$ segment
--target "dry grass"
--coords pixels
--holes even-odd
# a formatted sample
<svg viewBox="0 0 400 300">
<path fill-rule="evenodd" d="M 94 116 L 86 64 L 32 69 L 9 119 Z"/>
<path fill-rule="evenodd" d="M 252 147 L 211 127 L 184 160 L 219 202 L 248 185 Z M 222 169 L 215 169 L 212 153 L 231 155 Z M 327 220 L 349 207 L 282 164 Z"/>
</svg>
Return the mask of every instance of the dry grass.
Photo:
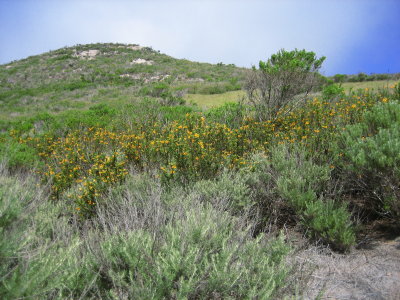
<svg viewBox="0 0 400 300">
<path fill-rule="evenodd" d="M 314 272 L 311 275 L 304 293 L 305 299 L 383 299 L 388 299 L 393 300 L 400 299 L 400 287 L 398 284 L 400 277 L 400 238 L 393 241 L 376 241 L 371 243 L 366 247 L 359 249 L 354 249 L 349 255 L 343 255 L 331 252 L 328 248 L 309 247 L 304 250 L 300 251 L 296 257 L 297 264 L 315 268 Z"/>
<path fill-rule="evenodd" d="M 393 86 L 398 83 L 400 82 L 400 81 L 396 80 L 377 80 L 379 81 L 375 81 L 355 82 L 347 82 L 342 84 L 346 91 L 348 91 L 351 89 L 355 90 L 360 89 L 366 89 L 364 88 L 372 89 L 387 88 Z"/>
<path fill-rule="evenodd" d="M 220 106 L 228 102 L 236 102 L 240 99 L 246 95 L 245 91 L 232 91 L 220 94 L 205 95 L 199 94 L 188 94 L 185 96 L 185 100 L 189 103 L 193 102 L 194 103 L 203 108 L 208 108 Z"/>
</svg>

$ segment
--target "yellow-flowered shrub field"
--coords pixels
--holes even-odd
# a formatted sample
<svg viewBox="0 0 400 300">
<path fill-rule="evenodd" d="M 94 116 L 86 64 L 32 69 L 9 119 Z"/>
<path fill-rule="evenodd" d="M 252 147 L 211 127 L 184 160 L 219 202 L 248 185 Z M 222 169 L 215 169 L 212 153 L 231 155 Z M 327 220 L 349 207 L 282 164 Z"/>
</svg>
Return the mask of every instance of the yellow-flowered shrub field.
<svg viewBox="0 0 400 300">
<path fill-rule="evenodd" d="M 222 168 L 238 168 L 246 164 L 249 155 L 257 151 L 267 152 L 271 144 L 300 143 L 316 154 L 331 151 L 332 141 L 347 124 L 359 121 L 363 111 L 376 102 L 376 95 L 372 95 L 367 90 L 362 93 L 340 100 L 328 102 L 315 98 L 289 113 L 278 112 L 277 117 L 271 121 L 259 122 L 248 116 L 238 128 L 229 128 L 227 125 L 208 121 L 201 113 L 186 114 L 184 121 L 174 121 L 167 124 L 154 123 L 150 126 L 133 129 L 108 130 L 104 128 L 92 127 L 70 132 L 63 137 L 56 137 L 48 135 L 36 137 L 19 138 L 19 142 L 34 146 L 46 165 L 41 172 L 45 180 L 51 182 L 53 199 L 57 199 L 65 192 L 76 205 L 76 210 L 83 214 L 89 214 L 102 194 L 106 193 L 111 186 L 122 182 L 128 174 L 129 167 L 141 170 L 150 170 L 166 182 L 172 179 L 184 181 L 215 177 Z M 388 99 L 381 96 L 380 100 L 385 103 Z"/>
</svg>

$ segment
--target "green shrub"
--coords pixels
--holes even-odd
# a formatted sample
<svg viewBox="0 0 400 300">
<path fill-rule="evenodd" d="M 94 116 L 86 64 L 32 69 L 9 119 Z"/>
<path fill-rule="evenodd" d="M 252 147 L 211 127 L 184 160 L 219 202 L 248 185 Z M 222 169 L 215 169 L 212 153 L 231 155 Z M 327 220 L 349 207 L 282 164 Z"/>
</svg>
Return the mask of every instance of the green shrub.
<svg viewBox="0 0 400 300">
<path fill-rule="evenodd" d="M 306 203 L 306 207 L 302 213 L 301 218 L 303 224 L 310 229 L 309 234 L 312 238 L 320 239 L 325 243 L 333 246 L 333 248 L 341 251 L 346 250 L 355 243 L 355 238 L 354 229 L 349 219 L 350 217 L 346 205 L 340 205 L 331 200 L 324 201 L 322 200 L 315 201 L 315 199 L 304 203 Z"/>
<path fill-rule="evenodd" d="M 333 79 L 335 83 L 341 83 L 346 82 L 348 76 L 345 74 L 338 74 L 334 75 Z"/>
<path fill-rule="evenodd" d="M 207 119 L 214 122 L 225 124 L 231 128 L 237 128 L 241 126 L 245 115 L 245 107 L 242 103 L 238 103 L 228 102 L 221 106 L 216 107 L 210 109 L 205 112 Z"/>
<path fill-rule="evenodd" d="M 370 205 L 384 214 L 389 213 L 400 223 L 400 125 L 400 104 L 397 100 L 392 102 L 377 104 L 364 114 L 363 122 L 353 125 L 347 126 L 345 131 L 343 132 L 340 150 L 343 153 L 347 163 L 344 168 L 352 172 L 357 180 L 358 186 L 361 191 L 368 194 L 373 201 Z"/>
<path fill-rule="evenodd" d="M 168 122 L 177 120 L 178 121 L 182 121 L 186 118 L 185 115 L 188 114 L 193 113 L 194 111 L 193 107 L 182 105 L 178 105 L 176 106 L 162 106 L 160 107 L 161 117 L 162 121 L 169 123 Z"/>
<path fill-rule="evenodd" d="M 284 148 L 278 147 L 272 151 L 272 165 L 278 173 L 280 175 L 277 180 L 277 187 L 279 194 L 289 201 L 299 216 L 302 224 L 309 228 L 311 237 L 319 239 L 329 244 L 334 248 L 342 251 L 346 250 L 355 243 L 355 234 L 350 221 L 350 216 L 345 206 L 339 205 L 330 200 L 325 201 L 322 197 L 324 191 L 330 178 L 330 171 L 328 165 L 320 166 L 305 158 L 305 153 L 298 149 L 293 152 L 288 151 Z"/>
<path fill-rule="evenodd" d="M 303 94 L 307 96 L 318 84 L 319 78 L 317 73 L 326 57 L 317 58 L 315 53 L 304 50 L 300 50 L 286 51 L 282 49 L 267 60 L 259 62 L 259 69 L 254 68 L 248 74 L 244 88 L 246 90 L 250 103 L 254 105 L 259 118 L 262 120 L 269 120 L 274 118 L 277 112 L 291 102 L 296 95 Z"/>
<path fill-rule="evenodd" d="M 393 93 L 394 91 L 393 95 L 393 98 L 397 100 L 400 100 L 400 83 L 398 83 L 394 86 Z"/>
<path fill-rule="evenodd" d="M 252 196 L 252 192 L 246 181 L 246 177 L 239 173 L 224 171 L 217 180 L 203 180 L 195 183 L 193 190 L 201 194 L 204 201 L 211 203 L 217 203 L 223 200 L 227 201 L 229 204 L 229 208 L 234 212 L 238 213 L 250 207 L 254 204 Z"/>
<path fill-rule="evenodd" d="M 0 160 L 5 160 L 8 167 L 14 169 L 19 168 L 23 168 L 27 169 L 38 165 L 39 161 L 39 157 L 38 157 L 36 149 L 26 144 L 17 142 L 13 139 L 9 138 L 0 143 Z"/>
<path fill-rule="evenodd" d="M 323 99 L 328 100 L 332 100 L 337 98 L 345 96 L 344 89 L 341 85 L 333 84 L 332 84 L 327 86 L 322 90 L 322 95 Z"/>
</svg>

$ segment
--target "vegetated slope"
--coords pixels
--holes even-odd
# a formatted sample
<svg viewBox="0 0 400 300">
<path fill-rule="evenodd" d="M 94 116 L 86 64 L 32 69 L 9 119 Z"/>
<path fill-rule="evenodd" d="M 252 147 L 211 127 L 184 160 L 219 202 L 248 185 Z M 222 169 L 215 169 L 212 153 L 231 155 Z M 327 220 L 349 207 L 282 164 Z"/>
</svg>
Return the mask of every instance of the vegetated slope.
<svg viewBox="0 0 400 300">
<path fill-rule="evenodd" d="M 104 101 L 125 101 L 134 99 L 138 96 L 159 96 L 163 93 L 168 96 L 180 98 L 186 92 L 211 94 L 240 89 L 240 82 L 244 77 L 244 70 L 233 65 L 198 63 L 183 59 L 176 59 L 147 47 L 142 47 L 137 45 L 115 44 L 90 44 L 63 48 L 0 66 L 0 103 L 1 115 L 3 119 L 45 110 L 49 112 L 57 112 L 71 108 L 84 108 L 93 103 Z"/>
</svg>

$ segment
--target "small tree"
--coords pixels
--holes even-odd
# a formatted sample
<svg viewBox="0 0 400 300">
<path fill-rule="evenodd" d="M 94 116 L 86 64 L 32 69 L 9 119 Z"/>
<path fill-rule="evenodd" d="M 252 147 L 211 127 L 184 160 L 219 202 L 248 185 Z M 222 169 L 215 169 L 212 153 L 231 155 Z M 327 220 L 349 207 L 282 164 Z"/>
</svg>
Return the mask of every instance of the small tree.
<svg viewBox="0 0 400 300">
<path fill-rule="evenodd" d="M 249 100 L 254 106 L 260 120 L 273 119 L 278 111 L 284 107 L 297 95 L 302 94 L 306 97 L 311 90 L 317 85 L 320 79 L 318 71 L 326 57 L 317 58 L 315 53 L 304 50 L 296 50 L 288 52 L 283 49 L 277 53 L 272 55 L 267 62 L 259 61 L 259 69 L 253 68 L 248 74 L 244 88 L 246 90 Z"/>
<path fill-rule="evenodd" d="M 342 83 L 346 81 L 347 79 L 347 75 L 345 74 L 337 74 L 335 75 L 334 75 L 333 79 L 335 83 Z"/>
</svg>

